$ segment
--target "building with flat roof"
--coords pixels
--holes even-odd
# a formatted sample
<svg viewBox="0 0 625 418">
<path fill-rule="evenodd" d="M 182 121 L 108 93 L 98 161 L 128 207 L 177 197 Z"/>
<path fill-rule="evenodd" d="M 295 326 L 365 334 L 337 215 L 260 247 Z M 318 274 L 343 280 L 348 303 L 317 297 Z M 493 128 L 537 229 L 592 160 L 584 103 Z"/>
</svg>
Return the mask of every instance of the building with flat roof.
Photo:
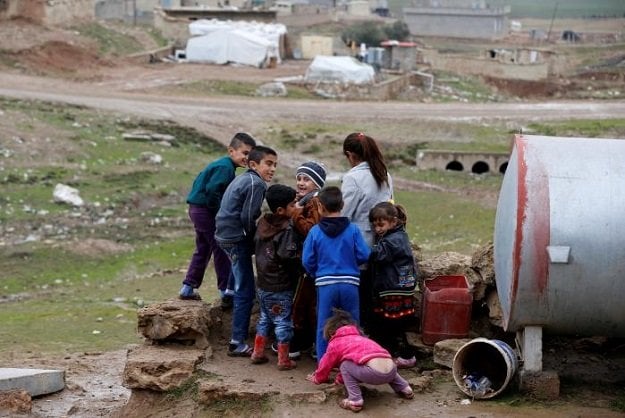
<svg viewBox="0 0 625 418">
<path fill-rule="evenodd" d="M 482 0 L 415 0 L 412 7 L 403 8 L 404 19 L 412 35 L 421 36 L 468 38 L 475 38 L 496 39 L 505 36 L 508 31 L 508 16 L 510 12 L 510 6 L 492 6 Z"/>
</svg>

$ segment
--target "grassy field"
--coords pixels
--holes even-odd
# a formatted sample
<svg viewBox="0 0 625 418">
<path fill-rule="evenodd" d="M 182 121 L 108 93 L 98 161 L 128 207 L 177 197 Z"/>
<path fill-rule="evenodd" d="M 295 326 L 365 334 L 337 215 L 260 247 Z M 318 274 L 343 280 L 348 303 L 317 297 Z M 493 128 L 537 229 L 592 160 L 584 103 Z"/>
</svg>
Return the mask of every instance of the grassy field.
<svg viewBox="0 0 625 418">
<path fill-rule="evenodd" d="M 507 0 L 502 3 L 511 6 L 511 18 L 524 18 L 528 17 L 535 18 L 551 19 L 555 10 L 556 18 L 580 18 L 603 17 L 625 17 L 625 3 L 621 0 L 596 0 L 592 1 L 582 0 L 568 0 L 564 1 L 560 0 Z"/>
<path fill-rule="evenodd" d="M 193 246 L 193 231 L 186 215 L 185 195 L 194 177 L 207 163 L 224 152 L 211 137 L 169 122 L 155 122 L 73 106 L 0 99 L 0 133 L 12 140 L 2 142 L 0 214 L 0 307 L 0 354 L 15 351 L 71 352 L 115 349 L 136 341 L 136 308 L 177 295 Z M 469 254 L 492 239 L 495 207 L 471 196 L 466 191 L 497 194 L 502 176 L 470 176 L 463 173 L 413 170 L 411 159 L 403 159 L 407 149 L 427 148 L 475 150 L 507 150 L 511 129 L 502 123 L 483 125 L 423 122 L 417 131 L 414 126 L 394 126 L 393 140 L 381 143 L 396 177 L 425 182 L 461 192 L 444 193 L 397 190 L 397 201 L 408 208 L 410 237 L 426 257 L 446 250 Z M 346 126 L 287 124 L 259 127 L 259 134 L 278 150 L 284 149 L 324 161 L 331 161 Z M 567 121 L 527 126 L 535 132 L 559 135 L 625 137 L 625 120 L 600 121 Z M 57 182 L 76 187 L 87 204 L 79 209 L 53 202 L 52 191 Z M 122 134 L 138 130 L 176 136 L 171 147 L 156 141 L 128 141 Z M 207 301 L 215 297 L 215 278 L 210 267 L 201 292 Z M 365 128 L 381 139 L 389 127 L 373 124 Z M 163 156 L 163 164 L 151 164 L 142 157 L 146 152 Z M 292 182 L 291 173 L 278 173 L 281 181 Z"/>
<path fill-rule="evenodd" d="M 555 9 L 557 19 L 572 18 L 611 17 L 621 18 L 625 16 L 625 3 L 621 0 L 597 0 L 593 1 L 581 0 L 546 0 L 542 1 L 536 0 L 502 0 L 487 2 L 494 6 L 499 5 L 509 5 L 511 9 L 510 18 L 528 18 L 551 19 L 554 14 Z M 401 16 L 401 10 L 405 7 L 410 7 L 410 1 L 404 0 L 389 0 L 388 4 L 391 11 L 397 16 Z"/>
</svg>

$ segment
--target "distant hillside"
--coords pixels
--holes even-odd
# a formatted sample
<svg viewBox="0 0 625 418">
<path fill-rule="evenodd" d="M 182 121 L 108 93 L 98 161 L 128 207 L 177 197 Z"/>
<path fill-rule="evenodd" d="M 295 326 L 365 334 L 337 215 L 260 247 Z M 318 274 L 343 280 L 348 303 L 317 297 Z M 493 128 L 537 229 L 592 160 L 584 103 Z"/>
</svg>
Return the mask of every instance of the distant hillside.
<svg viewBox="0 0 625 418">
<path fill-rule="evenodd" d="M 625 18 L 625 0 L 512 0 L 496 0 L 489 2 L 494 5 L 511 5 L 511 18 L 527 18 L 525 17 L 550 19 L 552 17 L 556 3 L 558 4 L 556 12 L 556 18 L 578 18 L 601 17 L 621 17 Z M 411 3 L 410 0 L 388 0 L 389 7 L 394 16 L 401 17 L 401 11 L 403 7 L 409 7 Z"/>
</svg>

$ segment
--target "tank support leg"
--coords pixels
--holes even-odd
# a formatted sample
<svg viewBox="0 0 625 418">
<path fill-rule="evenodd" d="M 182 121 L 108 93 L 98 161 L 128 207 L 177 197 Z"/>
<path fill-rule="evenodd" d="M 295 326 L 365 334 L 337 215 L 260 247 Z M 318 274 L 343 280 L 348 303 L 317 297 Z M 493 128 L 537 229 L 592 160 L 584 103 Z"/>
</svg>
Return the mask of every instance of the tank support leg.
<svg viewBox="0 0 625 418">
<path fill-rule="evenodd" d="M 518 332 L 517 333 L 517 345 L 520 349 L 523 362 L 523 369 L 528 372 L 538 372 L 542 371 L 542 327 L 538 326 L 527 326 Z"/>
<path fill-rule="evenodd" d="M 537 399 L 554 400 L 559 397 L 560 382 L 557 372 L 553 371 L 543 370 L 542 357 L 542 326 L 527 326 L 517 332 L 516 341 L 521 353 L 521 358 L 523 361 L 523 366 L 519 373 L 519 388 L 522 393 L 529 393 Z"/>
</svg>

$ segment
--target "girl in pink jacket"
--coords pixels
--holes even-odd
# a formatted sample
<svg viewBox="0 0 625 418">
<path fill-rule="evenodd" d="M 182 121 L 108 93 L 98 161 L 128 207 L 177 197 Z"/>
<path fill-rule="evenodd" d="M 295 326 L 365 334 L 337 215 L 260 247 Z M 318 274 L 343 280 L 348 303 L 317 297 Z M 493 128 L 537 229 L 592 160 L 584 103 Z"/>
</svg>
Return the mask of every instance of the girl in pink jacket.
<svg viewBox="0 0 625 418">
<path fill-rule="evenodd" d="M 389 352 L 372 340 L 362 335 L 349 313 L 335 308 L 334 315 L 327 320 L 324 329 L 324 336 L 329 342 L 326 352 L 321 359 L 315 372 L 308 375 L 306 379 L 316 384 L 326 383 L 333 368 L 338 367 L 340 371 L 335 378 L 335 384 L 344 384 L 348 394 L 347 398 L 342 400 L 339 404 L 342 408 L 357 412 L 361 410 L 364 403 L 359 383 L 375 385 L 388 383 L 397 394 L 406 399 L 412 399 L 414 395 L 412 389 L 406 380 L 399 375 L 395 364 Z"/>
</svg>

